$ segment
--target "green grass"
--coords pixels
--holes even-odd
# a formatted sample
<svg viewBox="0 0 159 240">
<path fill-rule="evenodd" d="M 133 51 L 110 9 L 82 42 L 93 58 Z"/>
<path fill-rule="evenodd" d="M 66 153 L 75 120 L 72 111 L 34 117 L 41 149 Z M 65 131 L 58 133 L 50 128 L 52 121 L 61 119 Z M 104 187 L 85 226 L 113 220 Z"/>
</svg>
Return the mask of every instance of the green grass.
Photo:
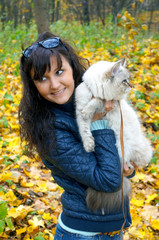
<svg viewBox="0 0 159 240">
<path fill-rule="evenodd" d="M 67 23 L 61 20 L 54 23 L 50 26 L 51 32 L 55 34 L 68 41 L 75 49 L 79 51 L 89 44 L 90 51 L 95 51 L 99 47 L 103 46 L 107 49 L 111 49 L 112 50 L 121 45 L 126 44 L 128 40 L 122 40 L 121 37 L 124 33 L 125 36 L 127 34 L 126 30 L 120 27 L 115 28 L 115 27 L 112 23 L 110 18 L 107 19 L 105 27 L 99 22 L 92 21 L 89 26 L 84 26 L 75 21 Z M 5 60 L 8 57 L 12 59 L 18 59 L 22 51 L 22 45 L 24 48 L 26 47 L 36 40 L 37 36 L 37 28 L 35 22 L 32 23 L 29 30 L 25 25 L 20 25 L 14 30 L 11 22 L 6 25 L 5 30 L 0 32 L 0 57 L 1 61 Z M 137 37 L 136 35 L 137 41 L 143 42 L 143 31 Z M 116 33 L 113 29 L 117 29 Z M 156 37 L 154 34 L 154 38 Z"/>
</svg>

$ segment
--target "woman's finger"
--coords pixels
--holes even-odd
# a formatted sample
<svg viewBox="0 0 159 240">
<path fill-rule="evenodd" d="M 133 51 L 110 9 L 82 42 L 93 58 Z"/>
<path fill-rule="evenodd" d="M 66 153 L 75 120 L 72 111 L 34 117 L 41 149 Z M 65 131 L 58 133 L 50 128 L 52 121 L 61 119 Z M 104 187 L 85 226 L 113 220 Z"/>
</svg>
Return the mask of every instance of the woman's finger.
<svg viewBox="0 0 159 240">
<path fill-rule="evenodd" d="M 114 103 L 113 100 L 109 100 L 111 101 L 106 101 L 105 104 L 105 108 L 106 112 L 107 112 L 111 111 L 114 107 Z"/>
</svg>

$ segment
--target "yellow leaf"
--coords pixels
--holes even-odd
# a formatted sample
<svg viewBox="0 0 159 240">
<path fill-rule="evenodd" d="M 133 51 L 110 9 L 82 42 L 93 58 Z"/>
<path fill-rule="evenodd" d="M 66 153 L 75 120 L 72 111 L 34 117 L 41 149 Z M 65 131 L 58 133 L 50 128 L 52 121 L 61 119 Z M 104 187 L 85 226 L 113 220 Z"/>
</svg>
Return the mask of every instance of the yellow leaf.
<svg viewBox="0 0 159 240">
<path fill-rule="evenodd" d="M 142 92 L 143 93 L 144 93 L 146 92 L 146 88 L 143 86 L 139 84 L 135 86 L 135 92 L 138 91 Z"/>
<path fill-rule="evenodd" d="M 15 208 L 11 208 L 8 212 L 8 216 L 15 218 L 20 217 L 21 219 L 25 218 L 25 217 L 29 212 L 34 210 L 32 207 L 28 206 L 20 205 L 19 207 Z"/>
<path fill-rule="evenodd" d="M 152 195 L 148 195 L 147 198 L 146 203 L 149 203 L 153 200 L 159 195 L 157 194 L 150 194 Z"/>
<path fill-rule="evenodd" d="M 136 227 L 132 227 L 129 229 L 129 233 L 138 238 L 139 237 L 141 239 L 143 239 L 143 237 L 141 233 L 139 233 L 141 232 L 137 230 Z"/>
<path fill-rule="evenodd" d="M 44 213 L 42 217 L 44 220 L 50 220 L 52 217 L 51 218 L 50 213 Z"/>
<path fill-rule="evenodd" d="M 31 175 L 30 172 L 29 172 L 24 168 L 23 170 L 26 176 L 30 177 L 31 179 Z"/>
<path fill-rule="evenodd" d="M 32 182 L 26 182 L 24 179 L 20 181 L 20 185 L 23 187 L 33 187 L 35 184 Z"/>
<path fill-rule="evenodd" d="M 128 21 L 125 25 L 128 30 L 131 29 L 131 23 L 129 22 Z"/>
<path fill-rule="evenodd" d="M 43 220 L 39 220 L 37 216 L 34 216 L 32 220 L 28 220 L 28 223 L 35 229 L 39 226 L 45 227 L 44 226 L 44 221 Z"/>
<path fill-rule="evenodd" d="M 53 234 L 50 233 L 49 230 L 45 229 L 44 232 L 45 234 L 49 235 L 49 240 L 53 240 L 54 239 Z"/>
<path fill-rule="evenodd" d="M 48 190 L 47 183 L 44 181 L 38 181 L 37 184 L 38 186 L 34 189 L 38 192 L 47 192 Z"/>
<path fill-rule="evenodd" d="M 13 191 L 11 190 L 9 190 L 9 192 L 5 194 L 5 199 L 11 204 L 9 205 L 18 206 L 20 203 L 21 205 L 21 200 L 18 200 L 16 196 L 15 196 Z"/>
<path fill-rule="evenodd" d="M 147 30 L 148 28 L 146 24 L 144 24 L 141 26 L 143 30 Z"/>
<path fill-rule="evenodd" d="M 29 159 L 26 155 L 22 155 L 20 158 L 21 161 L 28 161 Z"/>
<path fill-rule="evenodd" d="M 16 211 L 16 208 L 11 208 L 8 212 L 8 216 L 15 218 L 19 217 L 21 214 L 20 212 Z"/>
<path fill-rule="evenodd" d="M 7 180 L 11 180 L 12 178 L 11 177 L 12 173 L 11 172 L 7 173 L 3 172 L 5 173 L 0 174 L 0 181 L 2 181 L 2 182 Z"/>
<path fill-rule="evenodd" d="M 144 202 L 144 200 L 140 199 L 142 200 L 139 200 L 132 198 L 131 201 L 132 204 L 138 206 L 139 207 L 143 206 Z"/>
<path fill-rule="evenodd" d="M 58 220 L 56 216 L 53 216 L 53 221 L 56 225 L 58 222 Z"/>
<path fill-rule="evenodd" d="M 145 176 L 145 174 L 137 172 L 139 173 L 136 174 L 138 179 L 140 180 L 144 180 Z"/>
<path fill-rule="evenodd" d="M 22 233 L 26 232 L 27 228 L 25 227 L 23 228 L 21 228 L 16 230 L 16 234 L 19 235 Z"/>
<path fill-rule="evenodd" d="M 15 138 L 11 139 L 10 143 L 9 141 L 9 146 L 13 149 L 18 146 L 20 146 L 20 138 L 18 137 L 13 137 Z"/>
<path fill-rule="evenodd" d="M 33 226 L 29 226 L 28 228 L 27 226 L 27 231 L 28 233 L 32 233 L 34 230 Z M 30 238 L 26 239 L 29 240 L 30 240 Z"/>
<path fill-rule="evenodd" d="M 154 219 L 152 222 L 152 228 L 156 230 L 159 230 L 159 220 Z"/>
</svg>

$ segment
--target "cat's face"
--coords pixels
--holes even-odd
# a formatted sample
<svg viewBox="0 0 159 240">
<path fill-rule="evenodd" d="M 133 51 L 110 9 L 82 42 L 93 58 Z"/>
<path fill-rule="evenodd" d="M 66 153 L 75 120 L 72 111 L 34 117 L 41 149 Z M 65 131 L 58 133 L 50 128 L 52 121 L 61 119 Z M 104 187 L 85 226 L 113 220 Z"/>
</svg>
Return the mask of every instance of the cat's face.
<svg viewBox="0 0 159 240">
<path fill-rule="evenodd" d="M 130 78 L 130 74 L 126 67 L 126 63 L 125 59 L 122 59 L 116 62 L 100 61 L 94 64 L 87 70 L 83 76 L 83 80 L 87 85 L 91 91 L 94 97 L 98 97 L 103 99 L 110 100 L 114 99 L 115 100 L 119 100 L 125 98 L 125 97 L 131 89 Z"/>
<path fill-rule="evenodd" d="M 113 95 L 113 99 L 115 100 L 119 100 L 123 98 L 128 94 L 132 87 L 131 83 L 130 82 L 130 74 L 126 67 L 125 66 L 120 64 L 111 69 L 110 74 L 110 80 L 106 79 L 108 86 L 109 84 L 110 91 L 111 91 Z"/>
</svg>

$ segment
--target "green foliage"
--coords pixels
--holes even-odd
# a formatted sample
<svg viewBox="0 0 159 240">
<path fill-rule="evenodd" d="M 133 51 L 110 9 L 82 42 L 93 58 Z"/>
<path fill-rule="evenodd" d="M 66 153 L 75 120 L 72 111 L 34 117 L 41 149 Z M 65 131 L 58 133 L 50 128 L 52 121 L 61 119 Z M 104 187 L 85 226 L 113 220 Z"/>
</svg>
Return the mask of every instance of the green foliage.
<svg viewBox="0 0 159 240">
<path fill-rule="evenodd" d="M 26 47 L 22 45 L 29 45 L 32 40 L 31 34 L 35 35 L 35 39 L 37 36 L 36 25 L 34 24 L 32 24 L 29 31 L 25 25 L 20 25 L 15 29 L 13 29 L 13 24 L 12 22 L 8 22 L 6 26 L 4 30 L 5 31 L 0 32 L 0 49 L 3 49 L 2 53 L 0 50 L 0 57 L 1 61 L 2 61 L 9 57 L 14 61 L 16 57 L 18 59 L 22 51 L 22 47 Z M 16 72 L 16 69 L 15 70 Z"/>
<path fill-rule="evenodd" d="M 89 26 L 86 25 L 84 26 L 80 24 L 76 21 L 68 22 L 61 20 L 55 22 L 50 26 L 51 32 L 62 37 L 64 39 L 70 42 L 75 49 L 79 51 L 85 48 L 86 45 L 89 45 L 92 52 L 101 47 L 101 46 L 108 50 L 112 51 L 117 48 L 128 43 L 129 42 L 128 38 L 123 40 L 121 36 L 126 33 L 124 28 L 117 28 L 115 24 L 112 24 L 112 19 L 108 16 L 105 26 L 100 22 L 91 21 Z M 15 57 L 17 60 L 21 54 L 23 49 L 30 45 L 30 44 L 36 40 L 37 36 L 37 31 L 35 23 L 33 22 L 29 30 L 25 25 L 20 25 L 15 29 L 13 30 L 12 24 L 10 21 L 5 28 L 4 31 L 0 32 L 0 58 L 2 61 L 9 57 L 15 61 Z M 135 54 L 143 56 L 144 54 L 142 47 L 140 51 L 133 54 L 134 62 L 135 60 Z M 138 41 L 143 40 L 143 34 L 142 32 L 137 35 Z M 14 71 L 15 75 L 18 76 L 19 72 L 19 64 Z M 0 77 L 0 88 L 3 82 Z M 114 30 L 116 27 L 117 31 L 114 35 Z M 143 44 L 143 41 L 140 42 Z"/>
<path fill-rule="evenodd" d="M 144 93 L 139 91 L 135 91 L 136 98 L 139 99 L 145 99 L 145 94 Z"/>
<path fill-rule="evenodd" d="M 8 126 L 8 122 L 5 116 L 3 116 L 0 120 L 0 124 L 4 125 L 5 128 L 9 127 Z"/>
<path fill-rule="evenodd" d="M 14 228 L 14 226 L 10 218 L 6 218 L 5 220 L 7 225 L 9 228 L 9 229 L 13 230 Z"/>
<path fill-rule="evenodd" d="M 151 163 L 154 163 L 156 166 L 157 162 L 157 157 L 153 157 L 151 160 Z"/>
<path fill-rule="evenodd" d="M 0 220 L 0 233 L 4 231 L 5 225 L 5 224 L 4 220 Z"/>
<path fill-rule="evenodd" d="M 115 48 L 119 44 L 117 41 L 120 37 L 122 32 L 121 32 L 115 36 L 114 33 L 114 26 L 111 21 L 108 17 L 108 21 L 106 21 L 106 25 L 104 27 L 101 22 L 99 22 L 91 21 L 90 25 L 89 26 L 85 25 L 84 26 L 75 21 L 74 22 L 70 22 L 66 24 L 64 21 L 58 21 L 52 25 L 50 27 L 52 32 L 58 35 L 59 35 L 65 39 L 70 42 L 75 43 L 74 45 L 78 47 L 79 49 L 83 49 L 87 43 L 88 44 L 92 47 L 92 52 L 95 48 L 99 48 L 102 45 L 108 48 L 109 46 Z M 109 39 L 115 39 L 113 40 L 115 41 L 110 43 Z M 77 46 L 76 44 L 77 41 Z"/>
<path fill-rule="evenodd" d="M 14 226 L 11 220 L 11 218 L 8 218 L 7 215 L 7 209 L 8 205 L 6 201 L 1 201 L 0 204 L 0 233 L 2 233 L 4 231 L 5 227 L 6 224 L 10 230 L 13 230 L 14 228 Z"/>
<path fill-rule="evenodd" d="M 43 235 L 43 233 L 39 232 L 35 238 L 33 239 L 36 240 L 44 240 L 46 239 L 42 237 Z"/>
<path fill-rule="evenodd" d="M 7 203 L 3 201 L 3 202 L 0 203 L 0 218 L 1 220 L 5 219 L 5 218 L 7 214 Z"/>
</svg>

